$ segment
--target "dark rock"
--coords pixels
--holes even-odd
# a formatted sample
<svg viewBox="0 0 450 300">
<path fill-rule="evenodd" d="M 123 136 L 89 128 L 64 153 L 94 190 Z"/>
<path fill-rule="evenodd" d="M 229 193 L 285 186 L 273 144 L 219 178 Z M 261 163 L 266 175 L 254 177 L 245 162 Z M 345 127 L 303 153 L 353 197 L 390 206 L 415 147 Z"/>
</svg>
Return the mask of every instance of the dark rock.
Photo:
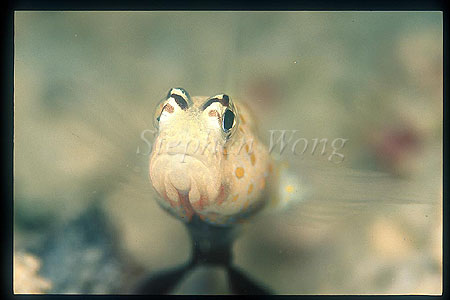
<svg viewBox="0 0 450 300">
<path fill-rule="evenodd" d="M 49 293 L 121 293 L 125 285 L 124 280 L 126 276 L 133 268 L 123 254 L 121 254 L 117 246 L 117 233 L 98 206 L 94 205 L 87 209 L 78 217 L 67 223 L 61 228 L 50 234 L 46 241 L 35 253 L 42 259 L 42 267 L 39 274 L 52 282 L 52 288 Z"/>
</svg>

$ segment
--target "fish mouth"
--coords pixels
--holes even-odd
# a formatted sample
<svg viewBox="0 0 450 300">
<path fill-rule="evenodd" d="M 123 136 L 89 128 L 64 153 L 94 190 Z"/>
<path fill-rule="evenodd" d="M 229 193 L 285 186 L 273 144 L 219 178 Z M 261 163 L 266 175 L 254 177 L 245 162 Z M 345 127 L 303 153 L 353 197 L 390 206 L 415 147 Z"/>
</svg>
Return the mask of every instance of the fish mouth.
<svg viewBox="0 0 450 300">
<path fill-rule="evenodd" d="M 157 155 L 150 160 L 150 179 L 155 189 L 164 201 L 164 205 L 170 209 L 177 211 L 184 210 L 184 214 L 188 216 L 198 212 L 202 212 L 206 210 L 213 200 L 215 200 L 220 190 L 220 176 L 214 172 L 214 168 L 209 167 L 204 161 L 191 154 L 179 153 L 170 154 L 166 153 Z"/>
</svg>

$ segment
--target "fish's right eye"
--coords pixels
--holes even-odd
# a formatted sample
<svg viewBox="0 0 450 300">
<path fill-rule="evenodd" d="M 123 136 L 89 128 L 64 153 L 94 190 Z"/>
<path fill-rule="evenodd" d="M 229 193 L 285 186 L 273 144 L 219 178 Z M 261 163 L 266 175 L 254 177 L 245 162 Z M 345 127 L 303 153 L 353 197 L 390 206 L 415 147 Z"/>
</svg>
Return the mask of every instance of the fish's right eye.
<svg viewBox="0 0 450 300">
<path fill-rule="evenodd" d="M 222 125 L 222 129 L 223 129 L 225 133 L 229 132 L 236 122 L 235 121 L 235 116 L 233 112 L 229 109 L 226 109 L 226 110 L 223 116 Z"/>
</svg>

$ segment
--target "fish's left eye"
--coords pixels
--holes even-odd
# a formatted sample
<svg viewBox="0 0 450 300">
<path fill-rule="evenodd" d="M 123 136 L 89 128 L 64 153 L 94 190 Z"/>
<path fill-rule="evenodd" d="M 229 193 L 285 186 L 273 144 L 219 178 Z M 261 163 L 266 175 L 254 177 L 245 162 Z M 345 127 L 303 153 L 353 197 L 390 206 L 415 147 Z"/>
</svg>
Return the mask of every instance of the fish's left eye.
<svg viewBox="0 0 450 300">
<path fill-rule="evenodd" d="M 222 123 L 222 127 L 225 133 L 228 133 L 233 127 L 235 123 L 235 115 L 230 109 L 226 109 L 225 114 L 224 112 Z"/>
</svg>

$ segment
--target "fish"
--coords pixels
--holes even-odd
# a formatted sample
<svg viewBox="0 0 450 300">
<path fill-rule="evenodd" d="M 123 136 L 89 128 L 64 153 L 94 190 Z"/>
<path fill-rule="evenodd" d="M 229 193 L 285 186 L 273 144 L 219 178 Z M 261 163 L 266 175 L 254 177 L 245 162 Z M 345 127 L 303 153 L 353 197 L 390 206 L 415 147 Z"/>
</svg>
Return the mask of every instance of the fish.
<svg viewBox="0 0 450 300">
<path fill-rule="evenodd" d="M 172 88 L 165 99 L 158 104 L 155 113 L 155 124 L 159 130 L 150 156 L 149 173 L 151 182 L 159 195 L 159 204 L 173 215 L 188 222 L 196 215 L 203 221 L 216 225 L 230 225 L 241 222 L 253 215 L 264 207 L 267 201 L 266 192 L 268 188 L 267 184 L 273 176 L 273 162 L 267 148 L 254 132 L 253 121 L 248 108 L 225 94 L 220 94 L 210 97 L 191 97 L 187 91 L 181 88 Z"/>
<path fill-rule="evenodd" d="M 158 196 L 157 201 L 161 207 L 177 218 L 189 223 L 195 216 L 207 223 L 220 226 L 229 226 L 247 222 L 256 216 L 284 210 L 292 210 L 300 203 L 340 207 L 353 207 L 363 206 L 369 203 L 382 203 L 385 199 L 391 203 L 411 203 L 429 198 L 424 190 L 418 191 L 413 184 L 406 184 L 381 173 L 350 170 L 331 166 L 327 167 L 309 166 L 302 174 L 301 167 L 293 167 L 269 151 L 269 147 L 262 142 L 257 133 L 256 123 L 248 106 L 223 93 L 212 96 L 191 96 L 184 88 L 171 88 L 164 99 L 160 101 L 155 110 L 154 123 L 157 133 L 149 160 L 149 179 Z M 390 189 L 392 184 L 403 187 L 404 195 L 398 194 L 398 189 Z M 308 197 L 316 200 L 307 202 Z M 308 172 L 312 169 L 319 172 Z"/>
</svg>

